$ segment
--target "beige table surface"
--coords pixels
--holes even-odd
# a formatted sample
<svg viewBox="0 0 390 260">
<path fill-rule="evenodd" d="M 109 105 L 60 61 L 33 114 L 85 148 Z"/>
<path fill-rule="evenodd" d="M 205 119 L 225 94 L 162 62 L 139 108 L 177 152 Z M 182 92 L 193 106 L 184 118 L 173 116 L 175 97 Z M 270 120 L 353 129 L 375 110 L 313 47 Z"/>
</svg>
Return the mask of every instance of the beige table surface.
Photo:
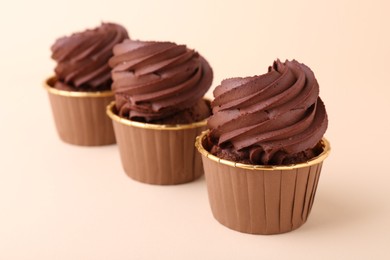
<svg viewBox="0 0 390 260">
<path fill-rule="evenodd" d="M 168 1 L 48 1 L 2 1 L 0 5 L 0 71 L 1 75 L 0 148 L 0 259 L 243 259 L 390 259 L 390 159 L 389 155 L 390 111 L 390 3 L 385 0 L 286 1 Z M 128 178 L 122 170 L 116 145 L 97 148 L 77 147 L 60 142 L 55 131 L 48 99 L 40 83 L 53 72 L 54 63 L 50 58 L 50 47 L 56 38 L 83 29 L 96 26 L 102 21 L 115 21 L 127 27 L 131 37 L 147 40 L 168 40 L 186 44 L 197 50 L 208 59 L 216 74 L 212 89 L 224 78 L 236 76 L 248 76 L 264 73 L 275 58 L 295 58 L 311 67 L 320 83 L 321 95 L 326 104 L 330 123 L 326 136 L 332 144 L 332 153 L 324 165 L 313 209 L 307 223 L 298 230 L 283 235 L 265 236 L 248 235 L 229 230 L 213 219 L 209 207 L 204 177 L 187 185 L 164 187 L 140 184 Z"/>
</svg>

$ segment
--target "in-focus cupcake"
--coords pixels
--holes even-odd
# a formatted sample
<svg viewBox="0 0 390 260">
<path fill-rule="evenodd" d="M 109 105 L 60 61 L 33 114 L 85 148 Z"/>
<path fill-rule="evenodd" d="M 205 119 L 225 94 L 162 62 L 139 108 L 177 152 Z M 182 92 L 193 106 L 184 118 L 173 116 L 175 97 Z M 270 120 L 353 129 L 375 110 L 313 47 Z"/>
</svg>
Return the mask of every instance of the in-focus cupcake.
<svg viewBox="0 0 390 260">
<path fill-rule="evenodd" d="M 72 144 L 86 146 L 92 146 L 105 145 L 115 143 L 115 137 L 111 122 L 105 113 L 106 106 L 114 99 L 114 95 L 111 89 L 111 71 L 108 65 L 108 61 L 113 55 L 112 49 L 114 45 L 121 42 L 125 39 L 129 38 L 126 29 L 117 24 L 111 23 L 102 23 L 99 27 L 70 35 L 59 39 L 55 42 L 51 48 L 52 52 L 52 57 L 57 63 L 55 70 L 55 75 L 46 80 L 44 85 L 48 93 L 58 134 L 63 141 Z"/>
<path fill-rule="evenodd" d="M 313 72 L 305 65 L 294 60 L 282 62 L 277 60 L 268 68 L 268 73 L 259 76 L 225 79 L 214 91 L 214 99 L 211 105 L 213 114 L 208 121 L 209 131 L 205 131 L 197 138 L 196 146 L 202 155 L 210 204 L 213 215 L 220 223 L 234 230 L 255 234 L 275 234 L 287 232 L 296 229 L 306 222 L 313 204 L 323 160 L 327 157 L 330 150 L 329 143 L 323 137 L 328 125 L 327 114 L 323 103 L 319 96 L 319 86 Z"/>
<path fill-rule="evenodd" d="M 196 136 L 206 129 L 206 120 L 211 113 L 210 102 L 202 98 L 212 84 L 213 72 L 207 61 L 195 51 L 188 48 L 184 45 L 180 45 L 170 42 L 153 42 L 126 40 L 114 47 L 114 57 L 110 59 L 109 63 L 112 68 L 113 90 L 115 94 L 115 100 L 107 108 L 107 113 L 112 119 L 123 167 L 128 176 L 138 181 L 151 184 L 167 185 L 185 183 L 194 180 L 203 174 L 203 169 L 200 157 L 193 146 Z"/>
</svg>

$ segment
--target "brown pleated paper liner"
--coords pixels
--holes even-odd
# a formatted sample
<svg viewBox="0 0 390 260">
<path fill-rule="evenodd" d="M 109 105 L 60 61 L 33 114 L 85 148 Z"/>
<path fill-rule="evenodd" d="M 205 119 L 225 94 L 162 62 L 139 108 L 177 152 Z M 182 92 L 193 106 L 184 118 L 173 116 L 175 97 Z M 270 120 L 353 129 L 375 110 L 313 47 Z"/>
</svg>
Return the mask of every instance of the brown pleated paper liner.
<svg viewBox="0 0 390 260">
<path fill-rule="evenodd" d="M 85 146 L 98 146 L 111 144 L 115 143 L 115 137 L 111 121 L 107 116 L 105 112 L 107 105 L 114 99 L 114 95 L 112 91 L 96 92 L 77 92 L 60 90 L 53 88 L 56 79 L 53 77 L 45 81 L 44 86 L 47 91 L 51 105 L 55 123 L 59 136 L 64 142 L 76 145 Z"/>
<path fill-rule="evenodd" d="M 121 118 L 114 112 L 115 102 L 112 102 L 107 108 L 107 114 L 112 120 L 118 145 L 122 163 L 124 170 L 129 177 L 140 182 L 159 185 L 170 185 L 186 183 L 195 180 L 203 174 L 203 170 L 201 157 L 194 147 L 195 138 L 206 128 L 206 120 L 190 124 L 176 125 L 163 125 L 143 123 Z"/>
<path fill-rule="evenodd" d="M 304 163 L 286 166 L 266 166 L 242 164 L 221 159 L 209 153 L 204 147 L 204 141 L 208 131 L 204 131 L 196 140 L 196 146 L 202 156 L 210 204 L 213 215 L 223 225 L 237 231 L 253 234 L 277 234 L 291 231 L 298 228 L 306 222 L 313 204 L 323 162 L 330 152 L 330 145 L 326 139 L 322 139 L 323 152 L 317 157 Z"/>
</svg>

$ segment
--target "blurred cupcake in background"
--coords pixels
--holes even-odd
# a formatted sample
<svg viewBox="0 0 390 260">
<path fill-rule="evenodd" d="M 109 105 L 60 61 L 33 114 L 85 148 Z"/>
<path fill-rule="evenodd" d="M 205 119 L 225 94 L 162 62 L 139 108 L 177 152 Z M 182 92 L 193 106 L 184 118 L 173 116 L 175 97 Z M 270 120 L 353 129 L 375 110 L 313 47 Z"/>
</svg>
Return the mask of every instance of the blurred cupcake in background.
<svg viewBox="0 0 390 260">
<path fill-rule="evenodd" d="M 52 57 L 57 63 L 55 70 L 55 75 L 47 79 L 44 84 L 45 88 L 48 93 L 58 134 L 64 142 L 77 145 L 88 146 L 94 146 L 105 145 L 115 143 L 115 138 L 110 120 L 105 116 L 105 107 L 115 98 L 111 88 L 112 81 L 108 61 L 113 55 L 112 49 L 114 45 L 121 42 L 129 37 L 125 28 L 120 25 L 112 23 L 102 23 L 99 27 L 60 38 L 55 42 L 51 48 L 52 52 Z"/>
</svg>

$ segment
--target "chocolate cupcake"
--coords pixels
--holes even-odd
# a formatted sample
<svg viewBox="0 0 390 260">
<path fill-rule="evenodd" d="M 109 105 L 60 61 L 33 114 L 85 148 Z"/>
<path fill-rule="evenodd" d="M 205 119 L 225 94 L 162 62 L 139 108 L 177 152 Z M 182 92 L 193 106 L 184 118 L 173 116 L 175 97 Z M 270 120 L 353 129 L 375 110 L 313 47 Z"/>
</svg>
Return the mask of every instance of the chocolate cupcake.
<svg viewBox="0 0 390 260">
<path fill-rule="evenodd" d="M 58 39 L 51 48 L 52 52 L 52 57 L 57 63 L 55 70 L 55 76 L 46 80 L 44 86 L 48 92 L 55 122 L 59 136 L 65 142 L 76 145 L 89 146 L 105 145 L 115 143 L 115 138 L 111 122 L 105 114 L 105 107 L 115 98 L 111 88 L 112 81 L 108 61 L 113 56 L 112 49 L 115 44 L 119 43 L 128 38 L 127 32 L 121 25 L 110 23 L 102 23 L 99 27 L 74 34 Z"/>
<path fill-rule="evenodd" d="M 319 96 L 319 86 L 313 72 L 305 65 L 294 60 L 283 63 L 277 60 L 268 68 L 268 73 L 258 76 L 242 78 L 233 78 L 225 80 L 215 89 L 212 105 L 213 114 L 208 121 L 209 131 L 203 133 L 197 138 L 196 146 L 202 155 L 210 203 L 214 217 L 225 226 L 238 231 L 256 234 L 275 234 L 291 231 L 301 226 L 306 221 L 312 207 L 323 161 L 328 156 L 330 149 L 329 143 L 323 137 L 328 124 L 325 107 Z"/>
<path fill-rule="evenodd" d="M 126 40 L 114 47 L 114 57 L 110 59 L 109 63 L 112 68 L 113 88 L 115 95 L 115 101 L 108 106 L 107 113 L 112 119 L 124 169 L 131 178 L 144 183 L 164 185 L 185 183 L 194 180 L 203 174 L 203 170 L 200 157 L 193 146 L 196 136 L 206 128 L 206 120 L 211 113 L 210 103 L 202 98 L 211 85 L 213 76 L 212 70 L 207 61 L 195 51 L 184 46 L 169 42 L 151 42 Z"/>
</svg>

